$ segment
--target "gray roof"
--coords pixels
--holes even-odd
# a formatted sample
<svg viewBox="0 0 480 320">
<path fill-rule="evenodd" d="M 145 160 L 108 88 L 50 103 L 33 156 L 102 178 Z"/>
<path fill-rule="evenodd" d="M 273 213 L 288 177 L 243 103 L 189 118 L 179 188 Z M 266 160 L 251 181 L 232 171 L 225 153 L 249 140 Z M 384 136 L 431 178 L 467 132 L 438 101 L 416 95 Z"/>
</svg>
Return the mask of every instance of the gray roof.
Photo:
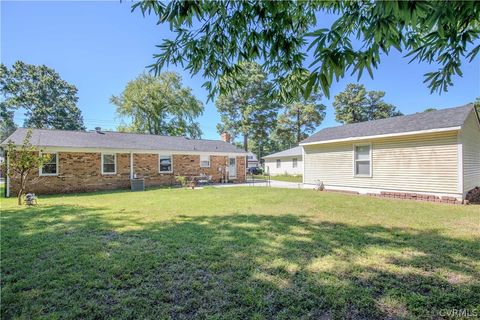
<svg viewBox="0 0 480 320">
<path fill-rule="evenodd" d="M 302 156 L 302 148 L 301 146 L 297 146 L 283 151 L 268 155 L 263 157 L 264 158 L 274 158 L 278 157 L 297 156 Z"/>
<path fill-rule="evenodd" d="M 467 117 L 473 109 L 473 104 L 469 104 L 463 106 L 414 114 L 364 122 L 344 125 L 336 127 L 327 128 L 323 129 L 302 141 L 301 144 L 315 142 L 320 142 L 339 139 L 358 138 L 376 135 L 400 133 L 437 129 L 460 126 L 464 123 Z"/>
<path fill-rule="evenodd" d="M 185 137 L 180 137 L 153 135 L 147 134 L 125 133 L 106 131 L 99 132 L 93 131 L 72 131 L 41 129 L 32 129 L 32 136 L 30 142 L 37 147 L 82 148 L 113 149 L 138 150 L 157 150 L 180 151 L 214 152 L 229 153 L 246 153 L 245 151 L 229 143 L 219 140 L 190 139 Z M 6 144 L 9 140 L 18 145 L 22 144 L 24 138 L 28 130 L 25 128 L 19 128 L 1 144 Z"/>
</svg>

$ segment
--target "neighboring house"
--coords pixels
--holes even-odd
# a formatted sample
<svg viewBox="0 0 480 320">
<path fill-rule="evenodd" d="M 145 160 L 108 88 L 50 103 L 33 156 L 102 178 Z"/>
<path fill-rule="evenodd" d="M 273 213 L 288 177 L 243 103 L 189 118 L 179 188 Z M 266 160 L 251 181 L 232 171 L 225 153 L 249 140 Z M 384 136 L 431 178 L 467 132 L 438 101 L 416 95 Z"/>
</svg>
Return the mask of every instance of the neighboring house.
<svg viewBox="0 0 480 320">
<path fill-rule="evenodd" d="M 228 180 L 241 182 L 245 181 L 246 169 L 246 152 L 225 141 L 189 139 L 185 137 L 176 137 L 102 131 L 98 128 L 91 132 L 33 129 L 30 142 L 42 152 L 52 154 L 51 161 L 39 169 L 37 183 L 28 187 L 27 192 L 44 193 L 62 193 L 124 188 L 130 188 L 131 178 L 143 178 L 146 187 L 177 184 L 175 176 L 197 177 L 201 175 L 211 176 L 215 183 L 227 176 Z M 16 145 L 21 145 L 28 129 L 18 128 L 4 143 L 11 139 Z M 18 179 L 7 179 L 7 191 L 16 194 L 18 187 Z"/>
<path fill-rule="evenodd" d="M 285 174 L 292 175 L 299 175 L 303 174 L 303 168 L 302 147 L 299 146 L 289 149 L 276 153 L 263 157 L 265 169 L 268 174 L 272 175 L 281 175 Z"/>
<path fill-rule="evenodd" d="M 402 192 L 454 197 L 459 200 L 464 198 L 467 192 L 480 184 L 480 121 L 472 103 L 465 106 L 390 118 L 323 129 L 299 143 L 304 149 L 304 184 L 318 184 L 321 180 L 327 189 L 353 191 L 361 193 Z"/>
<path fill-rule="evenodd" d="M 248 152 L 247 157 L 247 168 L 254 168 L 259 167 L 259 162 L 257 157 L 254 153 L 250 152 Z"/>
</svg>

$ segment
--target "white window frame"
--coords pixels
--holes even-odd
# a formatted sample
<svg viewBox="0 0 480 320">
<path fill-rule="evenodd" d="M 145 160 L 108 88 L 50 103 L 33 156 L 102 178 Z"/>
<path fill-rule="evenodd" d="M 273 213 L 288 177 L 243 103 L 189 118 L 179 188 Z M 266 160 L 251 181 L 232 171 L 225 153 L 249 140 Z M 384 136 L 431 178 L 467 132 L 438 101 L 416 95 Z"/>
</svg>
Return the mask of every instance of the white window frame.
<svg viewBox="0 0 480 320">
<path fill-rule="evenodd" d="M 281 159 L 276 159 L 276 168 L 281 168 Z"/>
<path fill-rule="evenodd" d="M 171 154 L 159 154 L 158 157 L 158 172 L 161 173 L 173 173 L 173 155 Z M 161 165 L 160 167 L 161 162 L 160 162 L 162 157 L 169 157 L 170 159 L 171 166 L 171 170 L 169 171 L 161 171 Z"/>
<path fill-rule="evenodd" d="M 292 168 L 297 168 L 298 166 L 298 158 L 292 158 Z"/>
<path fill-rule="evenodd" d="M 58 152 L 40 152 L 40 156 L 42 156 L 44 154 L 55 154 L 56 156 L 56 173 L 52 174 L 53 173 L 43 173 L 43 164 L 39 169 L 39 176 L 58 176 L 59 172 L 59 163 Z"/>
<path fill-rule="evenodd" d="M 203 168 L 209 168 L 211 165 L 211 156 L 209 155 L 200 155 L 200 167 Z M 208 166 L 206 166 L 202 165 L 202 161 L 203 163 L 204 161 L 208 161 Z M 207 157 L 208 160 L 202 160 L 202 157 Z"/>
<path fill-rule="evenodd" d="M 364 143 L 360 144 L 353 144 L 353 177 L 364 178 L 371 178 L 373 173 L 373 163 L 372 159 L 373 151 L 372 143 Z M 356 171 L 356 162 L 359 161 L 367 161 L 365 160 L 357 160 L 356 157 L 356 148 L 358 147 L 362 147 L 364 146 L 368 146 L 369 148 L 369 173 L 368 175 L 362 174 L 357 174 Z"/>
<path fill-rule="evenodd" d="M 116 153 L 101 153 L 101 171 L 102 175 L 113 175 L 117 173 L 117 160 Z M 113 155 L 114 157 L 114 165 L 115 169 L 114 172 L 104 172 L 104 155 Z"/>
</svg>

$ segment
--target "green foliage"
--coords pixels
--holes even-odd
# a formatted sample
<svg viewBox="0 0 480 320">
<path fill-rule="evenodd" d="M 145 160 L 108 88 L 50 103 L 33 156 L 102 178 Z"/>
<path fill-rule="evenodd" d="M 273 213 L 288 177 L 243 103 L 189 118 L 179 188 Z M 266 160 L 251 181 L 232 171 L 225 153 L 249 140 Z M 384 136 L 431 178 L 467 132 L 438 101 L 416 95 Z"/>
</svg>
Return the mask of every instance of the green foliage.
<svg viewBox="0 0 480 320">
<path fill-rule="evenodd" d="M 437 109 L 432 107 L 430 108 L 428 108 L 423 111 L 423 112 L 427 112 L 436 111 Z"/>
<path fill-rule="evenodd" d="M 345 90 L 334 97 L 333 107 L 334 106 L 337 121 L 345 124 L 361 122 L 385 118 L 402 115 L 400 111 L 396 110 L 396 107 L 383 101 L 383 97 L 385 96 L 385 92 L 381 91 L 366 91 L 364 85 L 358 84 L 348 84 Z"/>
<path fill-rule="evenodd" d="M 8 108 L 6 103 L 4 102 L 0 102 L 0 142 L 4 141 L 4 140 L 14 132 L 17 126 L 16 125 L 14 121 L 14 111 Z"/>
<path fill-rule="evenodd" d="M 21 205 L 22 196 L 29 182 L 33 182 L 32 173 L 37 172 L 42 165 L 50 159 L 48 155 L 41 155 L 38 149 L 30 143 L 30 140 L 32 135 L 32 131 L 28 130 L 23 142 L 21 146 L 16 146 L 12 141 L 8 141 L 5 149 L 8 157 L 8 169 L 7 166 L 7 162 L 6 160 L 4 166 L 4 171 L 7 172 L 10 178 L 19 179 L 20 185 L 18 196 L 18 205 Z"/>
<path fill-rule="evenodd" d="M 474 105 L 476 109 L 478 115 L 480 116 L 480 97 L 477 97 L 474 103 Z"/>
<path fill-rule="evenodd" d="M 188 181 L 187 177 L 179 175 L 175 177 L 176 181 L 181 184 L 182 187 L 187 187 L 188 185 Z"/>
<path fill-rule="evenodd" d="M 313 94 L 307 99 L 300 99 L 300 101 L 296 101 L 286 105 L 285 108 L 284 113 L 279 116 L 277 131 L 279 136 L 283 139 L 288 141 L 293 139 L 296 144 L 315 131 L 316 127 L 320 125 L 325 116 L 326 105 L 320 103 L 322 96 L 321 94 Z"/>
<path fill-rule="evenodd" d="M 8 114 L 17 109 L 24 109 L 26 118 L 24 122 L 24 127 L 57 129 L 70 130 L 85 130 L 80 109 L 76 105 L 78 101 L 77 92 L 77 88 L 63 80 L 58 73 L 44 65 L 38 66 L 26 64 L 20 61 L 16 61 L 10 70 L 3 64 L 0 65 L 0 93 L 4 96 L 4 101 L 2 107 L 2 118 L 4 122 L 8 118 Z M 6 112 L 6 118 L 4 118 L 4 112 Z"/>
<path fill-rule="evenodd" d="M 164 72 L 157 76 L 153 76 L 149 74 L 143 74 L 128 83 L 121 95 L 111 97 L 111 103 L 117 106 L 117 112 L 118 116 L 132 119 L 131 124 L 120 126 L 118 131 L 145 133 L 160 135 L 183 136 L 188 136 L 192 138 L 200 138 L 202 133 L 198 122 L 194 121 L 203 113 L 203 105 L 193 94 L 191 89 L 182 85 L 182 80 L 179 74 L 172 72 Z"/>
<path fill-rule="evenodd" d="M 438 69 L 425 74 L 425 81 L 432 91 L 445 91 L 453 84 L 452 76 L 462 76 L 462 59 L 467 58 L 471 63 L 480 50 L 480 3 L 476 1 L 254 1 L 175 1 L 165 2 L 151 0 L 138 2 L 132 5 L 132 10 L 139 9 L 145 14 L 157 15 L 159 24 L 167 24 L 176 35 L 174 39 L 165 39 L 158 47 L 161 51 L 153 55 L 156 61 L 151 67 L 157 72 L 170 63 L 182 66 L 193 74 L 201 72 L 207 81 L 203 84 L 212 96 L 233 90 L 237 82 L 238 70 L 236 66 L 239 61 L 262 61 L 264 70 L 273 76 L 274 87 L 281 97 L 289 99 L 303 93 L 307 98 L 312 91 L 322 90 L 327 97 L 333 81 L 344 77 L 347 72 L 360 78 L 365 71 L 372 77 L 383 55 L 387 55 L 393 49 L 403 53 L 412 61 L 438 65 Z M 334 14 L 337 18 L 329 28 L 316 29 L 317 17 L 323 14 Z M 314 60 L 310 65 L 306 66 L 304 49 L 306 45 Z M 221 77 L 224 81 L 213 83 Z"/>
<path fill-rule="evenodd" d="M 272 88 L 272 84 L 268 81 L 266 73 L 262 71 L 261 66 L 255 63 L 251 63 L 243 62 L 237 68 L 242 71 L 237 75 L 237 79 L 241 84 L 236 85 L 233 90 L 220 95 L 215 103 L 218 111 L 221 117 L 221 123 L 216 127 L 219 133 L 226 132 L 230 133 L 233 138 L 243 135 L 243 148 L 249 151 L 248 144 L 249 139 L 254 140 L 261 147 L 268 139 L 269 133 L 275 128 L 276 124 L 277 111 L 281 106 L 272 99 L 269 93 Z"/>
</svg>

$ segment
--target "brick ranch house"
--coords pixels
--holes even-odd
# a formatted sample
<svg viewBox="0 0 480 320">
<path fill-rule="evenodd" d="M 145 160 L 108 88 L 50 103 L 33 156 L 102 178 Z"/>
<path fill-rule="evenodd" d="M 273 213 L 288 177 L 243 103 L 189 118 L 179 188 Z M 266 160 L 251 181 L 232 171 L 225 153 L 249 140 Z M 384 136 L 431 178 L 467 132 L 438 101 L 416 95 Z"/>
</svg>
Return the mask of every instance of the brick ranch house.
<svg viewBox="0 0 480 320">
<path fill-rule="evenodd" d="M 155 135 L 102 131 L 98 128 L 94 131 L 69 131 L 42 129 L 32 129 L 31 143 L 38 148 L 39 152 L 51 154 L 51 160 L 39 170 L 34 183 L 25 191 L 40 194 L 48 194 L 131 188 L 131 178 L 143 179 L 146 187 L 178 184 L 176 177 L 181 176 L 191 177 L 203 175 L 211 176 L 213 182 L 219 182 L 223 179 L 232 182 L 244 182 L 246 175 L 246 152 L 229 143 L 230 138 L 228 134 L 222 134 L 222 140 L 207 140 Z M 19 128 L 1 144 L 5 145 L 10 140 L 20 146 L 29 129 Z M 19 182 L 17 178 L 6 179 L 6 195 L 17 194 L 19 187 Z"/>
</svg>

